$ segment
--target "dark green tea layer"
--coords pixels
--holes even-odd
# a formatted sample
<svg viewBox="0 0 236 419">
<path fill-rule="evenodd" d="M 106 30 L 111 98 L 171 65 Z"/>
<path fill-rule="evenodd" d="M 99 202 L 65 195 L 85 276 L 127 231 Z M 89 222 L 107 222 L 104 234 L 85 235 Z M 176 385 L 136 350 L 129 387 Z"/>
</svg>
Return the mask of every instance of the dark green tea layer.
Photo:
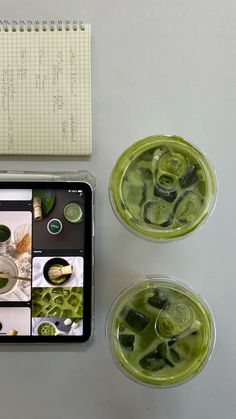
<svg viewBox="0 0 236 419">
<path fill-rule="evenodd" d="M 0 289 L 4 287 L 8 284 L 8 279 L 6 278 L 0 278 Z"/>
</svg>

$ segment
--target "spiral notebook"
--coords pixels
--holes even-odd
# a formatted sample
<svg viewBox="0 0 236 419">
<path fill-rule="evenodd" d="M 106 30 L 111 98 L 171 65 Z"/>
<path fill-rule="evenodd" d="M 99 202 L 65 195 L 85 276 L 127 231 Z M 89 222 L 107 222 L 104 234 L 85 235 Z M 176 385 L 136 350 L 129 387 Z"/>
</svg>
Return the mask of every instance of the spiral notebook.
<svg viewBox="0 0 236 419">
<path fill-rule="evenodd" d="M 0 24 L 0 154 L 16 155 L 89 155 L 92 151 L 91 128 L 91 30 L 90 25 L 76 22 L 51 22 L 47 23 L 31 22 L 15 22 L 9 23 L 5 21 Z"/>
</svg>

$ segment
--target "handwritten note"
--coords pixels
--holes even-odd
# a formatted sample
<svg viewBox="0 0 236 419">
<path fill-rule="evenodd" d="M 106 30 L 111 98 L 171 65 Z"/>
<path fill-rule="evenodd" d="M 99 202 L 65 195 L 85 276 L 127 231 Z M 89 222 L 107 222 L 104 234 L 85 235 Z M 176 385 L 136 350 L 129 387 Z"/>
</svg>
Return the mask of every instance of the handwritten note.
<svg viewBox="0 0 236 419">
<path fill-rule="evenodd" d="M 0 30 L 0 153 L 7 154 L 87 155 L 91 153 L 91 74 L 90 25 L 85 25 L 83 30 L 77 29 L 54 31 L 50 30 L 28 31 L 26 27 L 23 31 Z"/>
</svg>

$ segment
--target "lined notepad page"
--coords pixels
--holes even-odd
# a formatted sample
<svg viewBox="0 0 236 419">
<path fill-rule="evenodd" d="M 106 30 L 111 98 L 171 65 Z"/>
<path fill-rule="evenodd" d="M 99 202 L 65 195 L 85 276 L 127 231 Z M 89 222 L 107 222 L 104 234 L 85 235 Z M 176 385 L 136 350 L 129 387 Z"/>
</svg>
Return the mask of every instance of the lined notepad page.
<svg viewBox="0 0 236 419">
<path fill-rule="evenodd" d="M 20 27 L 1 26 L 0 37 L 0 154 L 35 155 L 90 155 L 92 150 L 91 131 L 91 32 L 90 25 L 84 24 L 82 29 L 78 26 L 66 24 L 59 27 L 46 25 L 37 27 L 24 25 Z"/>
</svg>

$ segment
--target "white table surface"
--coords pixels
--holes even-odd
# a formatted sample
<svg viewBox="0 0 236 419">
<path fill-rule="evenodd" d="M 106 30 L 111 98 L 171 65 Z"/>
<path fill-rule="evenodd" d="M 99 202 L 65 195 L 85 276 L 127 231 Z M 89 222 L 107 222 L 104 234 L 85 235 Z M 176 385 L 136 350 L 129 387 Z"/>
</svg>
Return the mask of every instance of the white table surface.
<svg viewBox="0 0 236 419">
<path fill-rule="evenodd" d="M 75 170 L 79 168 L 91 170 L 97 178 L 96 211 L 96 342 L 81 354 L 74 347 L 68 352 L 61 346 L 56 349 L 35 347 L 5 348 L 0 351 L 0 411 L 4 419 L 78 419 L 181 419 L 236 418 L 235 378 L 236 355 L 235 344 L 235 298 L 236 292 L 235 269 L 235 233 L 233 219 L 236 215 L 235 204 L 235 115 L 236 93 L 235 71 L 236 59 L 236 6 L 234 0 L 145 0 L 67 0 L 1 0 L 1 19 L 43 19 L 78 18 L 92 24 L 93 42 L 93 89 L 93 154 L 90 160 L 62 159 L 52 162 L 48 159 L 1 159 L 1 169 Z M 108 309 L 115 295 L 138 276 L 154 272 L 175 275 L 188 283 L 204 296 L 214 311 L 217 329 L 217 342 L 211 361 L 199 377 L 184 385 L 170 390 L 155 390 L 138 385 L 126 378 L 113 364 L 104 336 L 105 323 Z M 217 170 L 220 188 L 219 199 L 213 216 L 203 229 L 184 240 L 168 244 L 155 244 L 135 237 L 118 222 L 111 209 L 107 192 L 107 185 L 112 166 L 122 150 L 135 140 L 156 133 L 174 133 L 190 139 L 207 153 Z"/>
</svg>

